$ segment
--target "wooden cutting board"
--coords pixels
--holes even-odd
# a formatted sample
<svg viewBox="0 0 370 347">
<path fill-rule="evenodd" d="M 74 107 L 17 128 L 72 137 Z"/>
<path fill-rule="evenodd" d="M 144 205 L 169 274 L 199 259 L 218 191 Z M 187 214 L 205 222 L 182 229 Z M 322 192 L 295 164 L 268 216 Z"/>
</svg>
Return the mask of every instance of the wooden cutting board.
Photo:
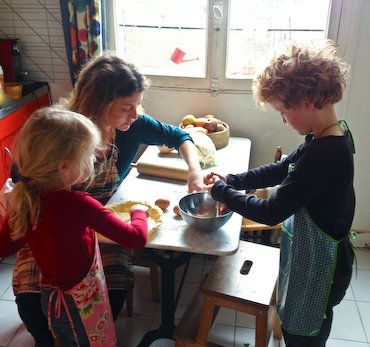
<svg viewBox="0 0 370 347">
<path fill-rule="evenodd" d="M 158 146 L 148 146 L 148 147 L 136 163 L 136 167 L 139 173 L 153 176 L 173 179 L 183 181 L 187 181 L 188 173 L 188 168 L 186 163 L 176 151 L 164 154 L 159 152 Z"/>
<path fill-rule="evenodd" d="M 139 173 L 164 178 L 168 178 L 186 182 L 188 175 L 188 168 L 186 163 L 176 151 L 168 153 L 160 153 L 157 146 L 148 146 L 135 165 Z M 249 163 L 249 154 L 250 150 L 245 153 L 240 152 L 241 143 L 247 142 L 250 147 L 250 140 L 248 139 L 236 137 L 230 137 L 228 146 L 217 150 L 215 156 L 216 162 L 216 166 L 204 168 L 204 172 L 211 171 L 211 170 L 221 174 L 226 174 L 230 173 L 230 162 L 235 162 L 239 164 L 231 168 L 233 173 L 245 172 L 245 163 Z M 233 156 L 237 156 L 237 160 L 234 160 Z"/>
</svg>

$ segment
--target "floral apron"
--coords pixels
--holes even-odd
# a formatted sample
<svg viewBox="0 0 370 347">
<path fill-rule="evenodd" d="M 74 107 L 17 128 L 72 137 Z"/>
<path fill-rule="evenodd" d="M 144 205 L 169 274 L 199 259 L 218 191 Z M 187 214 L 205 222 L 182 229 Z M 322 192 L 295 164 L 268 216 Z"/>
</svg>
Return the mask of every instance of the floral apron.
<svg viewBox="0 0 370 347">
<path fill-rule="evenodd" d="M 56 287 L 45 286 L 43 289 L 48 291 L 48 318 L 49 326 L 54 336 L 55 336 L 54 330 L 57 330 L 58 320 L 63 310 L 67 316 L 73 333 L 75 343 L 77 346 L 108 347 L 116 346 L 116 342 L 115 329 L 108 296 L 98 243 L 96 239 L 94 260 L 89 271 L 83 280 L 71 289 L 64 291 Z M 72 317 L 77 310 L 78 314 L 77 320 Z"/>
<path fill-rule="evenodd" d="M 320 331 L 325 314 L 336 267 L 338 247 L 339 242 L 320 229 L 311 218 L 305 208 L 303 208 L 283 223 L 281 244 L 277 307 L 282 326 L 290 334 L 306 336 L 316 336 Z"/>
</svg>

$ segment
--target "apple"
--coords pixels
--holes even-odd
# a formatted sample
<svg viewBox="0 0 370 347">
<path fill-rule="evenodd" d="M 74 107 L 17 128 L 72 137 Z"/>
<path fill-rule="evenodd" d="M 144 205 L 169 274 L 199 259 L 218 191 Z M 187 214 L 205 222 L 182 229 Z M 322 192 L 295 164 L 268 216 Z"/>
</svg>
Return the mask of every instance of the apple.
<svg viewBox="0 0 370 347">
<path fill-rule="evenodd" d="M 182 119 L 182 123 L 184 127 L 188 125 L 193 125 L 196 119 L 195 115 L 189 114 L 187 115 Z"/>
<path fill-rule="evenodd" d="M 217 129 L 218 122 L 217 119 L 213 118 L 207 118 L 205 124 L 204 123 L 203 127 L 208 130 L 207 131 L 211 133 L 216 131 Z"/>
</svg>

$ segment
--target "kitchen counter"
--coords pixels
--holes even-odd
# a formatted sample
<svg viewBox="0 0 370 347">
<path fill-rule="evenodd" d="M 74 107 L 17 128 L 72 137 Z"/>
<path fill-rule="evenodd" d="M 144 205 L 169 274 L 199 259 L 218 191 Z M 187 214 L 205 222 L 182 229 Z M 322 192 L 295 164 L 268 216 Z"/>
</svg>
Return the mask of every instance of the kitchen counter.
<svg viewBox="0 0 370 347">
<path fill-rule="evenodd" d="M 0 120 L 11 114 L 15 111 L 27 104 L 34 101 L 38 102 L 37 101 L 40 96 L 46 94 L 50 95 L 49 87 L 47 82 L 24 82 L 22 93 L 22 97 L 17 100 L 10 101 L 0 106 Z"/>
</svg>

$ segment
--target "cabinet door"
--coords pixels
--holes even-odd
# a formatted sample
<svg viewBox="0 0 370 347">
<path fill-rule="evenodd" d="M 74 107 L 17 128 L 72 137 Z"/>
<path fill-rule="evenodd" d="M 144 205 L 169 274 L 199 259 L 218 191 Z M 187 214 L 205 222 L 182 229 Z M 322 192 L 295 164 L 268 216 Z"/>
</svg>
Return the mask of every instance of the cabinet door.
<svg viewBox="0 0 370 347">
<path fill-rule="evenodd" d="M 3 150 L 2 141 L 0 141 L 0 150 L 1 148 L 0 155 L 0 190 L 7 179 L 5 171 L 4 154 L 5 154 Z"/>
<path fill-rule="evenodd" d="M 36 100 L 35 100 L 21 107 L 15 111 L 4 118 L 0 120 L 0 188 L 2 187 L 8 177 L 9 177 L 12 160 L 11 156 L 8 151 L 13 152 L 14 147 L 14 143 L 17 135 L 20 129 L 28 118 L 36 109 L 51 105 L 50 104 L 50 97 L 48 93 L 40 95 Z"/>
</svg>

